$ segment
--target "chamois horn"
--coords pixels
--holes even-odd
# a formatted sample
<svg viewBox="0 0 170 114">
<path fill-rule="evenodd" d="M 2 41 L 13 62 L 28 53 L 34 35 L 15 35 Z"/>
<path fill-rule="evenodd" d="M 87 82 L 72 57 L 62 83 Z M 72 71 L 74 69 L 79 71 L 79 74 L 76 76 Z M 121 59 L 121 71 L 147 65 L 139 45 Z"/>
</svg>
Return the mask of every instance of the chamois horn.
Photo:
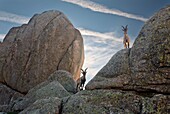
<svg viewBox="0 0 170 114">
<path fill-rule="evenodd" d="M 122 27 L 122 31 L 126 30 L 125 29 L 123 25 Z"/>
<path fill-rule="evenodd" d="M 86 70 L 89 68 L 86 68 L 85 71 L 86 73 Z"/>
</svg>

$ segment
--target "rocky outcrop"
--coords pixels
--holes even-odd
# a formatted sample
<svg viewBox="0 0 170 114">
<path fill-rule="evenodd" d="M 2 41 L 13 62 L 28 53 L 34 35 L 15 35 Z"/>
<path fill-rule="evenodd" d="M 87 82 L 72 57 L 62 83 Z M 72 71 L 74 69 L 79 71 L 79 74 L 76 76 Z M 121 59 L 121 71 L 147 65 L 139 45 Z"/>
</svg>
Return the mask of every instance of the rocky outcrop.
<svg viewBox="0 0 170 114">
<path fill-rule="evenodd" d="M 72 78 L 72 74 L 66 71 L 63 70 L 59 70 L 55 72 L 51 75 L 49 77 L 47 81 L 48 82 L 54 81 L 55 80 L 59 82 L 70 94 L 73 94 L 77 92 L 76 87 L 76 83 Z"/>
<path fill-rule="evenodd" d="M 170 99 L 170 96 L 163 95 L 159 94 L 152 97 L 151 98 L 147 97 L 143 97 L 134 93 L 129 91 L 129 92 L 114 90 L 106 90 L 99 89 L 101 90 L 87 90 L 79 92 L 79 93 L 72 96 L 63 100 L 63 103 L 62 114 L 168 114 L 169 106 L 168 108 L 168 103 Z"/>
<path fill-rule="evenodd" d="M 13 103 L 11 108 L 15 111 L 20 111 L 25 109 L 30 106 L 32 107 L 32 104 L 37 101 L 41 99 L 46 99 L 54 97 L 61 98 L 69 96 L 76 92 L 76 85 L 75 81 L 70 77 L 72 77 L 71 74 L 65 71 L 59 70 L 51 75 L 48 80 L 45 81 L 31 89 L 24 97 L 18 99 L 14 102 Z M 68 85 L 65 84 L 67 83 Z"/>
<path fill-rule="evenodd" d="M 124 49 L 126 50 L 122 50 L 116 53 L 107 64 L 107 65 L 104 66 L 91 81 L 87 84 L 86 89 L 91 89 L 89 90 L 98 89 L 108 89 L 119 88 L 129 83 L 131 79 L 129 75 L 130 75 L 131 71 L 130 70 L 129 63 L 129 59 L 130 49 Z"/>
<path fill-rule="evenodd" d="M 87 84 L 86 89 L 114 89 L 129 90 L 141 92 L 149 92 L 157 94 L 157 93 L 164 94 L 170 94 L 170 33 L 170 19 L 169 17 L 170 7 L 168 7 L 161 10 L 156 14 L 147 22 L 146 22 L 144 26 L 140 32 L 132 48 L 127 50 L 122 50 L 115 54 L 112 58 L 107 64 L 107 65 L 103 67 L 91 81 Z"/>
<path fill-rule="evenodd" d="M 0 49 L 3 53 L 0 57 L 0 82 L 5 83 L 9 86 L 23 93 L 27 93 L 30 89 L 34 87 L 38 84 L 44 81 L 54 72 L 61 69 L 65 70 L 70 72 L 75 80 L 79 78 L 80 74 L 80 69 L 82 66 L 84 59 L 84 53 L 83 40 L 78 30 L 74 28 L 70 21 L 66 18 L 64 14 L 58 11 L 47 11 L 43 13 L 33 16 L 27 25 L 26 23 L 20 27 L 15 27 L 11 29 L 7 35 L 4 40 L 0 45 Z"/>
<path fill-rule="evenodd" d="M 170 6 L 160 10 L 158 13 L 157 13 L 147 22 L 146 22 L 134 44 L 131 49 L 125 49 L 118 52 L 114 55 L 111 59 L 97 74 L 87 85 L 85 90 L 74 94 L 75 90 L 75 83 L 72 79 L 71 74 L 65 71 L 60 71 L 56 72 L 50 76 L 47 80 L 38 85 L 29 91 L 25 96 L 20 99 L 15 100 L 11 105 L 14 112 L 18 111 L 22 114 L 28 113 L 41 114 L 51 113 L 50 114 L 114 114 L 169 114 L 170 112 L 170 71 L 170 65 L 169 61 L 170 57 L 170 20 L 169 16 L 170 12 Z"/>
<path fill-rule="evenodd" d="M 136 40 L 132 49 L 128 49 L 122 50 L 113 56 L 106 66 L 102 68 L 92 80 L 87 84 L 86 88 L 87 90 L 80 92 L 76 94 L 63 99 L 61 107 L 61 113 L 65 114 L 70 113 L 77 114 L 81 113 L 94 114 L 113 114 L 111 113 L 120 114 L 118 113 L 124 114 L 128 113 L 135 114 L 168 114 L 170 110 L 169 104 L 170 106 L 169 78 L 169 74 L 170 68 L 169 63 L 170 49 L 169 51 L 170 36 L 169 34 L 170 30 L 166 27 L 170 25 L 169 17 L 170 7 L 168 7 L 163 9 L 154 16 L 145 24 Z M 157 32 L 158 27 L 162 32 L 158 36 Z M 163 41 L 161 36 L 167 36 L 165 37 Z M 148 28 L 150 28 L 149 33 Z M 164 54 L 161 56 L 162 52 Z"/>
<path fill-rule="evenodd" d="M 170 114 L 170 51 L 170 20 L 169 16 L 170 10 L 170 6 L 162 9 L 157 13 L 148 21 L 145 24 L 131 49 L 125 49 L 118 52 L 114 55 L 111 59 L 96 75 L 86 86 L 86 90 L 78 93 L 70 97 L 63 99 L 62 110 L 63 114 L 71 113 L 75 114 L 79 113 L 81 114 L 85 113 L 90 114 L 128 114 L 126 113 L 135 114 Z"/>
<path fill-rule="evenodd" d="M 10 104 L 16 100 L 17 98 L 22 97 L 23 97 L 23 95 L 16 91 L 11 89 L 11 88 L 8 87 L 2 84 L 0 84 L 0 95 L 1 93 L 0 102 L 0 111 L 3 111 L 10 110 L 10 108 L 9 104 Z"/>
<path fill-rule="evenodd" d="M 55 97 L 53 97 L 46 99 L 42 99 L 38 100 L 29 107 L 24 110 L 25 111 L 20 112 L 20 114 L 60 114 L 61 105 L 61 101 L 60 99 Z"/>
</svg>

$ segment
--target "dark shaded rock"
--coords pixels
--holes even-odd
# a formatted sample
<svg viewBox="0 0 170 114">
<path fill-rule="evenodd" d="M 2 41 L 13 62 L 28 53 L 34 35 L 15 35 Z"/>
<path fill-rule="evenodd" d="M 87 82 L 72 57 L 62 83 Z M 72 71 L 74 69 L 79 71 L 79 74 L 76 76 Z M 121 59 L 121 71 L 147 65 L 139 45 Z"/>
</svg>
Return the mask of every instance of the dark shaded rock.
<svg viewBox="0 0 170 114">
<path fill-rule="evenodd" d="M 13 110 L 15 111 L 19 111 L 23 110 L 28 107 L 31 106 L 36 101 L 40 99 L 44 99 L 48 98 L 55 97 L 61 98 L 69 96 L 74 93 L 76 88 L 74 80 L 70 77 L 72 77 L 71 74 L 66 71 L 57 71 L 48 78 L 50 79 L 44 82 L 43 82 L 30 90 L 22 99 L 18 99 L 14 102 L 13 106 Z M 70 85 L 68 86 L 66 86 L 66 83 Z M 70 92 L 70 93 L 67 91 L 68 89 Z"/>
<path fill-rule="evenodd" d="M 0 113 L 2 111 L 6 112 L 11 110 L 12 106 L 11 108 L 11 105 L 8 105 L 17 99 L 18 98 L 24 96 L 22 94 L 14 90 L 13 90 L 5 85 L 4 85 L 0 83 Z"/>
<path fill-rule="evenodd" d="M 32 105 L 25 109 L 21 112 L 18 114 L 59 114 L 59 113 L 61 106 L 61 100 L 59 98 L 53 97 L 49 97 L 51 98 L 37 100 L 37 101 L 32 104 Z"/>
<path fill-rule="evenodd" d="M 168 105 L 170 98 L 169 96 L 165 95 L 160 95 L 162 94 L 156 95 L 150 98 L 148 97 L 143 97 L 139 95 L 137 95 L 133 92 L 118 91 L 112 90 L 84 90 L 86 91 L 82 91 L 68 98 L 63 100 L 63 105 L 62 114 L 109 114 L 155 114 L 159 112 L 161 114 L 168 114 L 170 110 L 170 108 Z"/>
</svg>

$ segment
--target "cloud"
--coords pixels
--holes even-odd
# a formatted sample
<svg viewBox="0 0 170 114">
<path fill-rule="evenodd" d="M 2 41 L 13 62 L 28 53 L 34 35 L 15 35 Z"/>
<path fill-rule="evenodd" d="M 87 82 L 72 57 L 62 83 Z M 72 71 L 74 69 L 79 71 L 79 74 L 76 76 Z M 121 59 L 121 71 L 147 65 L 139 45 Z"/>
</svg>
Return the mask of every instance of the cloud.
<svg viewBox="0 0 170 114">
<path fill-rule="evenodd" d="M 0 42 L 2 42 L 6 35 L 7 34 L 0 34 Z"/>
<path fill-rule="evenodd" d="M 78 28 L 78 29 L 81 33 L 83 37 L 84 41 L 85 55 L 85 59 L 83 68 L 87 68 L 88 66 L 87 81 L 87 82 L 93 78 L 96 74 L 110 59 L 116 52 L 122 49 L 123 49 L 123 44 L 122 42 L 123 36 L 121 37 L 117 37 L 115 32 L 106 32 L 104 33 L 93 31 L 86 29 L 82 28 Z"/>
<path fill-rule="evenodd" d="M 28 22 L 30 18 L 29 18 L 22 16 L 11 13 L 6 12 L 2 11 L 0 11 L 0 21 L 5 21 L 14 23 L 21 24 L 28 23 Z"/>
<path fill-rule="evenodd" d="M 122 42 L 122 39 L 114 37 L 114 33 L 113 32 L 103 33 L 93 31 L 81 28 L 78 28 L 78 29 L 81 33 L 83 35 L 89 36 L 93 36 L 97 38 L 100 38 L 102 40 L 110 40 L 110 39 L 118 42 Z"/>
<path fill-rule="evenodd" d="M 115 9 L 110 9 L 104 6 L 93 2 L 88 0 L 62 0 L 62 1 L 78 5 L 84 8 L 87 8 L 93 11 L 98 12 L 109 14 L 111 14 L 121 16 L 128 18 L 129 18 L 145 22 L 145 21 L 149 20 L 148 19 L 138 15 L 132 14 L 122 11 Z"/>
</svg>

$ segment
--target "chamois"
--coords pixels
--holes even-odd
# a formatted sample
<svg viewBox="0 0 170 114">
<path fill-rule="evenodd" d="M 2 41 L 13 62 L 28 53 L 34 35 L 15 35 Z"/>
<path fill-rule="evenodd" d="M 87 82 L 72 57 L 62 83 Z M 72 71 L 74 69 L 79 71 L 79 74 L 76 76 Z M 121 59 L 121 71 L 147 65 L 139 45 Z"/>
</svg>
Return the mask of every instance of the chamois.
<svg viewBox="0 0 170 114">
<path fill-rule="evenodd" d="M 89 68 L 84 69 L 86 70 L 81 69 L 82 72 L 81 72 L 83 76 L 78 79 L 77 82 L 77 91 L 82 90 L 83 90 L 84 85 L 86 81 L 86 77 L 87 69 Z"/>
<path fill-rule="evenodd" d="M 129 25 L 126 25 L 126 27 L 122 26 L 122 31 L 124 31 L 124 35 L 123 42 L 125 48 L 129 48 L 130 43 L 130 39 L 128 35 L 127 34 L 128 29 L 127 26 Z"/>
</svg>

